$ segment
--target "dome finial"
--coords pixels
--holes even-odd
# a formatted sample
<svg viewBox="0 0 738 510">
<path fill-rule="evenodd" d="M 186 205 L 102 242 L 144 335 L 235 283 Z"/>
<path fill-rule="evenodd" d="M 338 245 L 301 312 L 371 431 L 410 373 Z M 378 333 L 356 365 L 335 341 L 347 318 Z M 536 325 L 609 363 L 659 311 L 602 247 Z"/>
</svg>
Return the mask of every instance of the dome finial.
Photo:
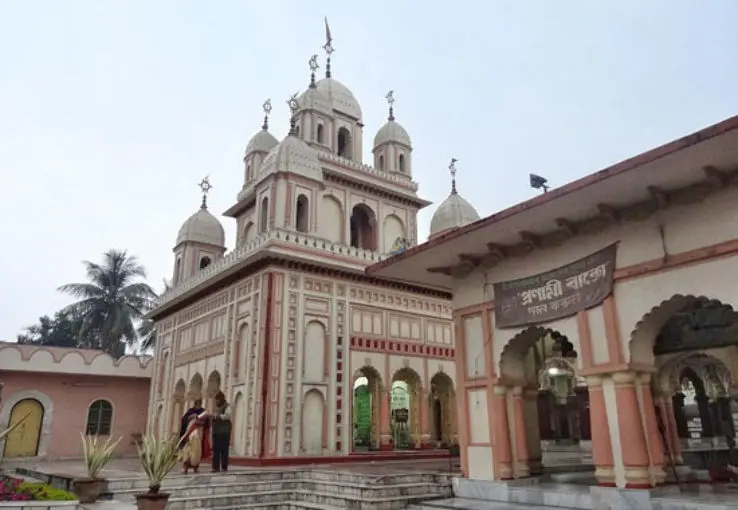
<svg viewBox="0 0 738 510">
<path fill-rule="evenodd" d="M 324 50 L 327 56 L 326 65 L 326 78 L 331 78 L 331 55 L 334 51 L 332 44 L 332 38 L 328 22 L 327 17 L 325 17 L 325 32 L 326 42 L 323 47 Z"/>
<path fill-rule="evenodd" d="M 450 173 L 452 177 L 452 185 L 451 194 L 457 194 L 456 181 L 455 177 L 456 175 L 457 170 L 455 165 L 458 160 L 459 159 L 453 158 L 452 157 L 448 168 Z"/>
<path fill-rule="evenodd" d="M 272 110 L 271 98 L 267 98 L 264 102 L 262 106 L 262 107 L 264 114 L 264 121 L 262 127 L 263 130 L 268 130 L 268 118 Z"/>
<path fill-rule="evenodd" d="M 309 88 L 316 88 L 315 77 L 315 73 L 320 67 L 318 63 L 318 54 L 313 54 L 309 60 L 309 65 L 311 72 L 311 78 Z"/>
<path fill-rule="evenodd" d="M 202 192 L 202 200 L 201 209 L 206 210 L 207 208 L 207 196 L 209 192 L 212 188 L 212 186 L 209 181 L 209 176 L 206 176 L 198 185 Z"/>
<path fill-rule="evenodd" d="M 395 101 L 394 96 L 394 91 L 390 90 L 385 97 L 386 100 L 389 105 L 389 113 L 388 120 L 390 121 L 394 121 L 395 119 L 393 109 L 393 105 Z"/>
<path fill-rule="evenodd" d="M 300 107 L 299 103 L 297 99 L 298 93 L 294 93 L 287 101 L 291 113 L 290 124 L 290 128 L 289 135 L 297 135 L 296 122 L 296 114 Z"/>
</svg>

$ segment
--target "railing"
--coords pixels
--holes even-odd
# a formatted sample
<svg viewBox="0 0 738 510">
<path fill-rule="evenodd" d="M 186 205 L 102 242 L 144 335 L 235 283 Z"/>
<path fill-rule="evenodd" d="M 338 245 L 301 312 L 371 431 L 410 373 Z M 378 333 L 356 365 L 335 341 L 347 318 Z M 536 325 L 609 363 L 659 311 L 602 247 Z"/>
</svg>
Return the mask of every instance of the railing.
<svg viewBox="0 0 738 510">
<path fill-rule="evenodd" d="M 155 308 L 160 306 L 170 301 L 218 274 L 236 265 L 243 260 L 268 244 L 274 242 L 292 244 L 309 248 L 315 250 L 317 255 L 324 254 L 337 255 L 357 259 L 357 263 L 373 263 L 378 262 L 389 256 L 370 250 L 357 248 L 334 242 L 315 236 L 284 229 L 273 229 L 258 236 L 252 240 L 236 248 L 191 277 L 183 281 L 161 295 L 155 304 Z"/>
<path fill-rule="evenodd" d="M 376 178 L 396 185 L 410 190 L 417 193 L 418 188 L 418 184 L 407 177 L 396 174 L 378 170 L 369 165 L 361 163 L 330 153 L 321 151 L 317 156 L 321 159 L 368 174 Z M 260 175 L 250 181 L 237 195 L 237 202 L 239 202 L 248 196 L 253 190 L 254 186 L 261 176 L 261 172 Z"/>
</svg>

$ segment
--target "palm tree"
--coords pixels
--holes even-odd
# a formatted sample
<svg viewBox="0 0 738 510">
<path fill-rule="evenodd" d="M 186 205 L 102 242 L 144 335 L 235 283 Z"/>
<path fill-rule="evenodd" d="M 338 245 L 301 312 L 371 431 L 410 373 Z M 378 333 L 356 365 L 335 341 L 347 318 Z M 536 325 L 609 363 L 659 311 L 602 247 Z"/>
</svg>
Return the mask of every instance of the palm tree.
<svg viewBox="0 0 738 510">
<path fill-rule="evenodd" d="M 129 256 L 126 251 L 112 249 L 104 253 L 102 265 L 84 261 L 88 282 L 67 284 L 59 287 L 60 291 L 76 296 L 80 300 L 63 309 L 81 318 L 79 333 L 81 337 L 95 338 L 97 347 L 117 358 L 125 354 L 125 345 L 134 346 L 138 340 L 138 335 L 134 324 L 149 310 L 156 294 L 150 286 L 140 279 L 145 279 L 146 271 L 135 256 Z"/>
<path fill-rule="evenodd" d="M 145 351 L 152 349 L 156 343 L 156 330 L 154 321 L 150 319 L 144 319 L 138 329 L 139 345 L 140 350 Z M 163 280 L 164 288 L 162 294 L 168 292 L 172 287 L 172 283 L 165 279 Z"/>
</svg>

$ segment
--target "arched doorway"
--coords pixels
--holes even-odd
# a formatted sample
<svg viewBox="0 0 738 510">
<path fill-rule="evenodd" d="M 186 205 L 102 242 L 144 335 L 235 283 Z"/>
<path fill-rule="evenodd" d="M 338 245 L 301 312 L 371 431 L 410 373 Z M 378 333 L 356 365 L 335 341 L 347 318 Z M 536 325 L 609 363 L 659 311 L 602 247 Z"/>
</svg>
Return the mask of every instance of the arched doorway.
<svg viewBox="0 0 738 510">
<path fill-rule="evenodd" d="M 9 428 L 20 422 L 22 423 L 16 428 L 6 437 L 3 458 L 35 457 L 38 454 L 44 411 L 43 405 L 36 399 L 29 398 L 21 400 L 14 405 L 10 413 Z"/>
<path fill-rule="evenodd" d="M 398 449 L 411 449 L 420 447 L 421 437 L 420 402 L 422 397 L 422 386 L 420 376 L 408 366 L 398 370 L 393 376 L 390 391 L 390 422 L 393 448 Z"/>
<path fill-rule="evenodd" d="M 196 373 L 191 377 L 189 386 L 187 399 L 188 401 L 187 406 L 190 407 L 194 405 L 195 401 L 203 399 L 203 385 L 204 385 L 202 376 L 198 373 Z"/>
<path fill-rule="evenodd" d="M 675 465 L 684 463 L 697 470 L 707 470 L 709 465 L 726 465 L 731 457 L 736 465 L 735 439 L 738 416 L 734 396 L 738 394 L 733 375 L 728 367 L 736 362 L 735 348 L 738 343 L 738 313 L 728 304 L 702 296 L 686 295 L 675 295 L 651 310 L 639 323 L 631 335 L 630 348 L 631 362 L 656 365 L 658 375 L 651 380 L 656 421 L 665 460 Z"/>
<path fill-rule="evenodd" d="M 381 377 L 374 367 L 364 366 L 355 373 L 353 381 L 352 402 L 352 451 L 361 451 L 378 450 L 380 446 L 380 426 L 379 422 L 382 388 Z"/>
<path fill-rule="evenodd" d="M 443 372 L 438 372 L 431 378 L 430 385 L 430 391 L 428 396 L 429 402 L 429 408 L 431 416 L 430 431 L 431 435 L 430 439 L 433 445 L 437 448 L 447 448 L 451 445 L 458 443 L 458 438 L 456 408 L 456 398 L 452 380 L 448 375 Z"/>
<path fill-rule="evenodd" d="M 593 470 L 590 448 L 591 434 L 589 414 L 589 394 L 585 379 L 578 376 L 576 366 L 578 354 L 568 337 L 553 329 L 535 326 L 527 328 L 511 339 L 501 355 L 500 366 L 501 375 L 507 380 L 518 381 L 520 385 L 518 390 L 524 400 L 521 410 L 521 424 L 525 431 L 529 473 L 522 467 L 519 476 L 542 474 L 544 470 L 567 471 L 586 471 Z"/>
<path fill-rule="evenodd" d="M 171 415 L 168 421 L 169 425 L 169 429 L 164 434 L 179 434 L 180 430 L 180 421 L 185 412 L 186 400 L 186 395 L 187 391 L 185 381 L 181 379 L 179 379 L 175 386 L 174 392 L 171 403 Z"/>
</svg>

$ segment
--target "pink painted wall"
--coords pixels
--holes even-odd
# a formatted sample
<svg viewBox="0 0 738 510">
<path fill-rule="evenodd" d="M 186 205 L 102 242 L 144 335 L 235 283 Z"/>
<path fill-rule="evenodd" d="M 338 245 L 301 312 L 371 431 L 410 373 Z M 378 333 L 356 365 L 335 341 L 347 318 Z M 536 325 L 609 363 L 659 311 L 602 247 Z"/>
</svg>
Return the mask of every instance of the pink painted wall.
<svg viewBox="0 0 738 510">
<path fill-rule="evenodd" d="M 0 414 L 16 392 L 35 390 L 44 394 L 53 402 L 53 410 L 50 423 L 50 439 L 48 447 L 48 458 L 63 458 L 82 457 L 80 432 L 85 430 L 88 406 L 97 399 L 107 399 L 113 406 L 112 431 L 113 438 L 123 437 L 116 451 L 119 456 L 135 455 L 136 449 L 132 442 L 132 435 L 145 433 L 150 383 L 148 378 L 119 377 L 3 371 L 1 378 L 4 385 L 0 407 Z"/>
</svg>

